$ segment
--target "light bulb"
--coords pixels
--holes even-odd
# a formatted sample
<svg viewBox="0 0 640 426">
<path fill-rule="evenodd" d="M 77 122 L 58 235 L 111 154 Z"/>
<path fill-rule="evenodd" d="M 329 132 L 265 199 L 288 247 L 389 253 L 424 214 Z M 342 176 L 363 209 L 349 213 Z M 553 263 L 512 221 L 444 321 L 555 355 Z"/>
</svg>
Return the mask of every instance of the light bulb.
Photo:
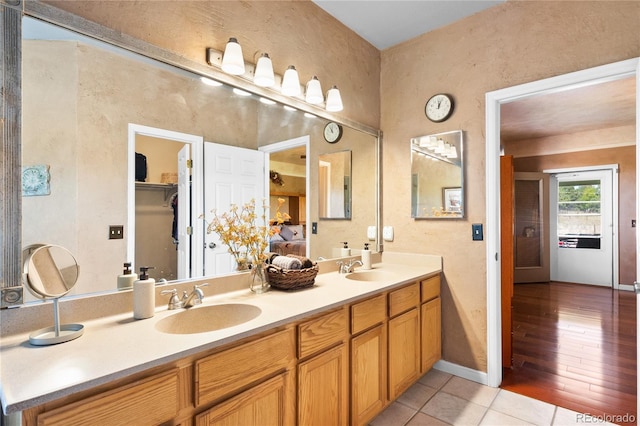
<svg viewBox="0 0 640 426">
<path fill-rule="evenodd" d="M 243 75 L 245 72 L 245 66 L 241 47 L 236 38 L 230 38 L 228 43 L 226 45 L 221 66 L 223 71 L 232 75 Z"/>
<path fill-rule="evenodd" d="M 281 91 L 283 95 L 290 96 L 298 96 L 301 92 L 299 79 L 297 71 L 294 65 L 290 65 L 285 72 L 283 78 Z"/>
</svg>

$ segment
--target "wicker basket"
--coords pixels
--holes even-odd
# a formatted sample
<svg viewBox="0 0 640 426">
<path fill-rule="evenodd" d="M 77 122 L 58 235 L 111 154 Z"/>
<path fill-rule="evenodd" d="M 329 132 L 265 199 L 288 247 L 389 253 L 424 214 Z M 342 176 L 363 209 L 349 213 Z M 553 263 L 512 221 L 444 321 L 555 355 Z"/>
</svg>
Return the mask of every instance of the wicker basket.
<svg viewBox="0 0 640 426">
<path fill-rule="evenodd" d="M 313 286 L 315 282 L 315 278 L 319 269 L 316 262 L 312 267 L 304 269 L 284 269 L 274 265 L 267 265 L 267 272 L 269 285 L 274 288 L 282 290 L 297 290 Z"/>
</svg>

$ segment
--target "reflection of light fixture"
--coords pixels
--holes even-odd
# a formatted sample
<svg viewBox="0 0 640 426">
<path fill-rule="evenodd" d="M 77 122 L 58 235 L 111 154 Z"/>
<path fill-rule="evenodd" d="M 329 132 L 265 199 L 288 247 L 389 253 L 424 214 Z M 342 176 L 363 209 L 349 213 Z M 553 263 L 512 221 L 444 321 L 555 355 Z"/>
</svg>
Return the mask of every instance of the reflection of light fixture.
<svg viewBox="0 0 640 426">
<path fill-rule="evenodd" d="M 260 96 L 259 101 L 262 103 L 268 105 L 275 105 L 276 103 L 276 102 L 267 98 L 261 97 Z"/>
<path fill-rule="evenodd" d="M 206 77 L 200 77 L 201 82 L 205 84 L 210 86 L 217 87 L 222 86 L 222 83 L 219 82 Z"/>
<path fill-rule="evenodd" d="M 232 75 L 243 75 L 245 72 L 245 66 L 241 47 L 236 38 L 231 37 L 226 45 L 222 61 L 221 69 L 225 72 Z"/>
<path fill-rule="evenodd" d="M 297 70 L 294 65 L 290 65 L 285 72 L 283 78 L 281 91 L 283 95 L 290 96 L 298 96 L 301 92 L 299 79 Z"/>
<path fill-rule="evenodd" d="M 258 60 L 256 66 L 253 80 L 256 85 L 263 87 L 270 87 L 275 84 L 275 80 L 273 68 L 271 59 L 267 53 L 263 53 Z"/>
<path fill-rule="evenodd" d="M 320 82 L 316 76 L 312 76 L 314 77 L 310 80 L 309 80 L 306 86 L 306 96 L 305 98 L 307 103 L 314 104 L 321 104 L 324 100 L 324 98 Z"/>
<path fill-rule="evenodd" d="M 441 154 L 444 152 L 445 148 L 445 144 L 443 140 L 442 139 L 438 139 L 437 142 L 437 144 L 434 150 L 435 153 Z"/>
<path fill-rule="evenodd" d="M 337 112 L 343 110 L 343 106 L 340 93 L 336 85 L 332 87 L 332 88 L 328 90 L 327 94 L 326 105 L 326 110 L 332 112 Z"/>
<path fill-rule="evenodd" d="M 233 91 L 236 95 L 247 97 L 253 95 L 249 92 L 245 91 L 238 88 L 234 88 Z"/>
<path fill-rule="evenodd" d="M 457 150 L 455 146 L 451 145 L 449 148 L 449 149 L 444 155 L 448 158 L 456 158 L 458 157 L 457 152 Z"/>
<path fill-rule="evenodd" d="M 283 108 L 288 111 L 297 111 L 297 109 L 287 105 L 284 105 Z"/>
</svg>

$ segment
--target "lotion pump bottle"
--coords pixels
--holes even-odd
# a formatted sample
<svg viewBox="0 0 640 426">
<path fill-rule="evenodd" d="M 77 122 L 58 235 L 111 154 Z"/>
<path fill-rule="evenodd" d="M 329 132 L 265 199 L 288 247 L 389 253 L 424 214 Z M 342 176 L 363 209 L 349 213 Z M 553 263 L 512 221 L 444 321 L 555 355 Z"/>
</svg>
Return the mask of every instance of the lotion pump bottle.
<svg viewBox="0 0 640 426">
<path fill-rule="evenodd" d="M 149 277 L 147 271 L 153 267 L 140 267 L 140 278 L 133 283 L 133 313 L 134 319 L 144 319 L 153 317 L 155 309 L 155 280 Z"/>
<path fill-rule="evenodd" d="M 361 252 L 362 269 L 367 270 L 372 269 L 371 258 L 371 252 L 369 249 L 369 244 L 365 242 L 364 247 L 364 248 Z"/>
<path fill-rule="evenodd" d="M 120 290 L 128 289 L 132 288 L 134 281 L 136 281 L 138 277 L 137 273 L 131 271 L 131 264 L 131 262 L 124 263 L 124 269 L 123 274 L 119 275 L 117 281 L 117 289 Z"/>
<path fill-rule="evenodd" d="M 348 242 L 343 242 L 343 247 L 341 250 L 341 255 L 342 257 L 346 257 L 351 255 L 351 250 L 348 246 Z"/>
</svg>

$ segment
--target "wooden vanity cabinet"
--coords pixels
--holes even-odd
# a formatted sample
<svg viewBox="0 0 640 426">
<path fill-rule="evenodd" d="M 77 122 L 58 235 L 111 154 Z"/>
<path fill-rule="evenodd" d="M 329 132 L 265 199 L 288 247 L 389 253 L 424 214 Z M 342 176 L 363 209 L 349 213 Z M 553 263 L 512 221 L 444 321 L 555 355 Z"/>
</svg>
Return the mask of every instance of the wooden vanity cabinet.
<svg viewBox="0 0 640 426">
<path fill-rule="evenodd" d="M 387 352 L 386 295 L 381 294 L 370 299 L 351 306 L 351 390 L 350 394 L 351 420 L 351 425 L 365 425 L 383 409 L 387 402 Z"/>
<path fill-rule="evenodd" d="M 344 425 L 348 424 L 349 408 L 348 382 L 349 360 L 349 355 L 347 343 L 348 335 L 348 310 L 346 306 L 340 309 L 303 322 L 298 327 L 298 409 L 297 424 L 307 426 Z"/>
<path fill-rule="evenodd" d="M 421 371 L 420 353 L 421 349 L 420 312 L 418 308 L 420 303 L 420 290 L 419 283 L 415 283 L 389 293 L 388 351 L 388 377 L 389 399 L 394 400 L 413 384 L 420 377 Z"/>
<path fill-rule="evenodd" d="M 421 358 L 421 372 L 424 373 L 431 369 L 436 362 L 441 359 L 441 319 L 440 276 L 438 275 L 420 281 L 421 291 L 421 331 L 422 335 Z"/>
</svg>

